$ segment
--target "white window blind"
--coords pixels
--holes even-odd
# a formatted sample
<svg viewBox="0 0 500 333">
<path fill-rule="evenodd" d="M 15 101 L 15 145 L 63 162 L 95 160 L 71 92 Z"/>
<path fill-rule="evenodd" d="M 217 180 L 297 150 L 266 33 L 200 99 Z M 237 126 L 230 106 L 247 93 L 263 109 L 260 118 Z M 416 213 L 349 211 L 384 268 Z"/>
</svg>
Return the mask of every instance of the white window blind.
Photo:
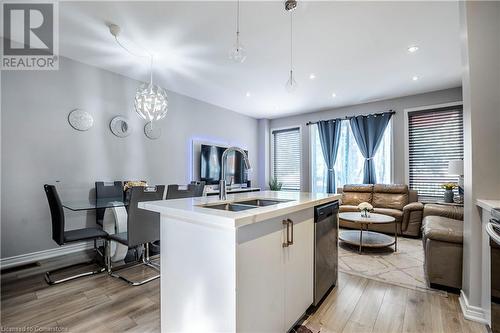
<svg viewBox="0 0 500 333">
<path fill-rule="evenodd" d="M 462 106 L 455 106 L 446 108 L 413 112 L 408 114 L 409 152 L 409 184 L 410 188 L 418 191 L 419 195 L 419 200 L 426 202 L 440 200 L 443 196 L 444 191 L 441 187 L 442 183 L 453 182 L 457 182 L 457 176 L 448 175 L 448 164 L 449 160 L 463 159 L 463 117 Z"/>
<path fill-rule="evenodd" d="M 300 190 L 300 181 L 301 147 L 300 128 L 296 127 L 295 128 L 281 129 L 272 131 L 273 149 L 273 177 L 279 182 L 283 184 L 282 189 L 285 190 Z"/>
</svg>

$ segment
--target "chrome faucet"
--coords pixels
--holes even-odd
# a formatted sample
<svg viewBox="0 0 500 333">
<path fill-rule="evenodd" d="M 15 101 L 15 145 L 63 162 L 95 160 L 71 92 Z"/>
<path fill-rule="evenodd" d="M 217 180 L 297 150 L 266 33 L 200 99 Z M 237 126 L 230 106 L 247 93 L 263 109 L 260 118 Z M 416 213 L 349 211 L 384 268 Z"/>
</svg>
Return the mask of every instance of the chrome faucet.
<svg viewBox="0 0 500 333">
<path fill-rule="evenodd" d="M 230 147 L 225 150 L 222 155 L 221 164 L 221 178 L 219 184 L 219 199 L 222 200 L 226 200 L 227 196 L 226 187 L 226 172 L 227 156 L 229 152 L 234 151 L 241 153 L 243 157 L 245 165 L 245 167 L 247 170 L 251 169 L 250 163 L 247 155 L 243 149 L 238 147 Z"/>
</svg>

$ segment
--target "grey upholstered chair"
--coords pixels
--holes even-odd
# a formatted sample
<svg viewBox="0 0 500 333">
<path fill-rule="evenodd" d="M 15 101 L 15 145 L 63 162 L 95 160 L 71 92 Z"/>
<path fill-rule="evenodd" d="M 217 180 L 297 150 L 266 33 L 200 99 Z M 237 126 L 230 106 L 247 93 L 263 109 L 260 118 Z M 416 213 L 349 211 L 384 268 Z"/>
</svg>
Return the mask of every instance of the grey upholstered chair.
<svg viewBox="0 0 500 333">
<path fill-rule="evenodd" d="M 159 239 L 160 227 L 160 214 L 155 212 L 144 210 L 138 207 L 138 202 L 162 200 L 165 187 L 163 184 L 158 186 L 134 187 L 127 191 L 130 191 L 127 222 L 127 232 L 110 235 L 109 237 L 107 249 L 110 248 L 109 240 L 113 240 L 121 243 L 129 247 L 144 247 L 141 264 L 158 271 L 159 267 L 151 262 L 149 250 L 149 243 Z M 157 279 L 160 275 L 158 274 L 140 281 L 133 281 L 117 274 L 117 270 L 113 271 L 109 253 L 109 250 L 106 257 L 108 272 L 111 276 L 121 279 L 134 286 L 140 285 Z M 119 270 L 131 267 L 131 265 L 125 265 L 117 269 Z M 133 266 L 137 265 L 135 262 Z"/>
<path fill-rule="evenodd" d="M 109 183 L 101 181 L 95 182 L 96 200 L 97 201 L 108 199 L 116 199 L 123 200 L 123 181 L 116 181 Z M 96 224 L 103 226 L 103 220 L 106 208 L 98 208 L 96 211 Z"/>
<path fill-rule="evenodd" d="M 52 227 L 52 239 L 60 246 L 70 243 L 90 241 L 95 241 L 98 239 L 107 239 L 108 235 L 106 232 L 99 228 L 94 228 L 92 227 L 65 231 L 65 217 L 63 207 L 55 186 L 46 184 L 45 183 L 44 188 L 50 208 Z M 96 270 L 88 271 L 67 277 L 57 280 L 52 279 L 52 274 L 77 266 L 81 265 L 96 264 L 95 259 L 89 262 L 77 263 L 69 266 L 46 272 L 45 277 L 46 282 L 51 285 L 69 281 L 77 278 L 97 274 L 106 270 L 104 267 L 100 267 Z M 102 255 L 96 247 L 95 249 L 98 253 Z"/>
<path fill-rule="evenodd" d="M 185 186 L 181 186 L 176 184 L 168 185 L 167 189 L 166 200 L 173 199 L 186 198 L 195 197 L 199 197 L 203 195 L 204 185 L 205 187 L 205 182 L 201 182 L 198 184 L 190 184 Z"/>
</svg>

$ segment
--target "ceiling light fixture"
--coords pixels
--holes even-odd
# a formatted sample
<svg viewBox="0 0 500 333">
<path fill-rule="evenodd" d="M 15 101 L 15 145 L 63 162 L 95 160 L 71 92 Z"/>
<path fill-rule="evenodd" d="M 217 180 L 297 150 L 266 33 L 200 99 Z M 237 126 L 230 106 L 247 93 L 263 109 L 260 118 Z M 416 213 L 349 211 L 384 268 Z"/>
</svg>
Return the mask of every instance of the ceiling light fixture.
<svg viewBox="0 0 500 333">
<path fill-rule="evenodd" d="M 337 97 L 336 93 L 332 93 L 331 97 L 332 95 L 332 98 L 336 98 Z"/>
<path fill-rule="evenodd" d="M 311 73 L 309 76 L 310 79 L 313 80 L 317 77 L 316 76 L 314 73 Z"/>
<path fill-rule="evenodd" d="M 246 52 L 245 48 L 241 42 L 240 41 L 240 1 L 238 0 L 237 3 L 236 24 L 236 41 L 229 53 L 229 58 L 236 63 L 242 63 L 245 61 L 246 57 Z"/>
<path fill-rule="evenodd" d="M 297 83 L 294 77 L 293 62 L 293 12 L 297 6 L 297 0 L 287 0 L 285 3 L 285 10 L 290 13 L 290 68 L 289 77 L 285 85 L 286 90 L 290 93 L 295 91 L 297 88 Z"/>
<path fill-rule="evenodd" d="M 419 77 L 418 76 L 414 76 L 413 75 L 412 80 L 415 81 L 419 80 Z"/>
<path fill-rule="evenodd" d="M 408 47 L 408 52 L 413 53 L 419 50 L 419 47 L 415 45 L 413 46 Z"/>
<path fill-rule="evenodd" d="M 250 92 L 246 92 L 246 97 L 250 97 L 251 95 L 251 93 Z"/>
<path fill-rule="evenodd" d="M 150 59 L 150 76 L 149 83 L 145 82 L 137 88 L 134 103 L 135 111 L 144 119 L 150 122 L 159 120 L 165 117 L 168 110 L 168 100 L 166 90 L 158 85 L 153 84 L 153 55 L 149 52 L 146 51 L 147 54 L 137 54 L 131 51 L 120 42 L 118 37 L 122 29 L 117 25 L 113 24 L 109 24 L 109 28 L 110 32 L 114 37 L 118 45 L 130 54 L 137 57 L 148 58 Z"/>
</svg>

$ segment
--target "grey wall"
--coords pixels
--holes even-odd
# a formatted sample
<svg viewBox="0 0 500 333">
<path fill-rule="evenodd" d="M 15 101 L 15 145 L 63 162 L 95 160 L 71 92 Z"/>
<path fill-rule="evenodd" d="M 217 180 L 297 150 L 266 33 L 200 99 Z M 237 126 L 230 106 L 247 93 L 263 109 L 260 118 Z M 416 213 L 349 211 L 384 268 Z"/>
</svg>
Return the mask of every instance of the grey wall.
<svg viewBox="0 0 500 333">
<path fill-rule="evenodd" d="M 191 180 L 191 143 L 193 139 L 241 146 L 248 150 L 254 170 L 252 176 L 256 181 L 258 172 L 257 120 L 231 111 L 171 92 L 169 94 L 169 110 L 166 118 L 158 123 L 162 130 L 162 137 L 154 141 L 147 139 L 143 133 L 144 121 L 133 111 L 133 97 L 139 82 L 68 59 L 62 58 L 59 71 L 5 71 L 1 77 L 2 108 L 1 137 L 1 222 L 1 258 L 57 247 L 51 239 L 50 215 L 43 188 L 44 183 L 57 183 L 62 200 L 87 198 L 96 180 L 144 179 L 156 184 L 186 183 Z M 94 115 L 95 126 L 87 132 L 78 132 L 71 128 L 67 121 L 67 115 L 73 108 L 83 108 Z M 109 130 L 109 122 L 116 115 L 128 116 L 134 132 L 127 138 L 116 138 Z M 69 229 L 93 224 L 95 219 L 92 213 L 70 213 L 66 216 Z"/>
<path fill-rule="evenodd" d="M 467 1 L 460 4 L 461 29 L 463 62 L 464 118 L 464 229 L 463 272 L 463 296 L 471 307 L 482 307 L 483 313 L 487 314 L 490 310 L 490 299 L 484 299 L 481 303 L 481 292 L 491 286 L 482 284 L 490 278 L 482 279 L 482 274 L 489 275 L 488 270 L 483 267 L 481 258 L 489 257 L 487 253 L 482 252 L 482 241 L 481 218 L 480 210 L 475 204 L 476 199 L 500 199 L 500 148 L 498 137 L 500 130 L 500 2 Z M 487 244 L 485 250 L 489 252 Z"/>
<path fill-rule="evenodd" d="M 302 164 L 301 177 L 302 181 L 301 186 L 301 191 L 310 191 L 310 166 L 309 159 L 310 137 L 309 126 L 305 126 L 308 121 L 323 120 L 347 116 L 375 113 L 391 110 L 397 111 L 393 118 L 393 182 L 396 183 L 406 183 L 406 177 L 405 149 L 404 134 L 405 129 L 404 120 L 404 109 L 415 107 L 459 101 L 462 99 L 462 92 L 460 87 L 450 89 L 387 100 L 339 108 L 330 110 L 275 119 L 271 120 L 270 127 L 272 129 L 301 125 L 302 135 Z"/>
</svg>

